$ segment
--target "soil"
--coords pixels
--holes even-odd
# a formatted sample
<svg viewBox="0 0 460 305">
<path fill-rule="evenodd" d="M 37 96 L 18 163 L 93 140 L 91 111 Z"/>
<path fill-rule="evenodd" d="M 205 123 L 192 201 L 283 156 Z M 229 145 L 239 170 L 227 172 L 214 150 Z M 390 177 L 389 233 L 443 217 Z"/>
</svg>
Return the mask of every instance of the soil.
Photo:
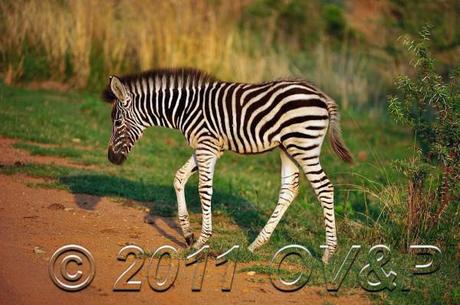
<svg viewBox="0 0 460 305">
<path fill-rule="evenodd" d="M 363 290 L 343 289 L 338 296 L 330 294 L 322 287 L 313 287 L 307 286 L 295 292 L 288 293 L 279 291 L 273 287 L 267 275 L 247 273 L 236 273 L 231 292 L 221 292 L 221 283 L 225 267 L 215 267 L 215 259 L 209 259 L 201 291 L 191 291 L 193 267 L 185 267 L 181 261 L 178 275 L 172 287 L 164 292 L 158 292 L 151 289 L 147 281 L 148 259 L 140 272 L 131 279 L 142 281 L 141 290 L 134 292 L 116 292 L 112 290 L 115 282 L 134 260 L 132 256 L 126 261 L 117 260 L 117 254 L 123 246 L 133 243 L 151 251 L 163 245 L 170 245 L 179 250 L 185 248 L 185 244 L 177 226 L 175 219 L 151 216 L 146 220 L 147 212 L 134 204 L 124 204 L 109 198 L 78 194 L 73 194 L 63 190 L 33 187 L 33 183 L 43 180 L 22 175 L 7 176 L 0 174 L 0 263 L 0 304 L 118 304 L 122 302 L 132 304 L 323 304 L 371 304 Z M 52 255 L 57 249 L 66 244 L 79 244 L 89 250 L 94 258 L 96 269 L 95 277 L 89 286 L 79 292 L 67 292 L 56 287 L 50 278 L 48 270 L 48 264 Z M 8 139 L 0 139 L 0 165 L 32 162 L 77 166 L 64 159 L 48 157 L 32 156 L 23 151 L 13 148 L 14 140 Z M 68 263 L 69 273 L 76 272 L 76 263 Z"/>
</svg>

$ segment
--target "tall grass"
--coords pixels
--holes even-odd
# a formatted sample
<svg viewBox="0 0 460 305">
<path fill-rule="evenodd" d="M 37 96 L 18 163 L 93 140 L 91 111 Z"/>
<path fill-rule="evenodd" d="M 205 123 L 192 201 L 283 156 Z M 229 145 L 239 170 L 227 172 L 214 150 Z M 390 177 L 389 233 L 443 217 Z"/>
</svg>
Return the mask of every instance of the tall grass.
<svg viewBox="0 0 460 305">
<path fill-rule="evenodd" d="M 147 69 L 155 67 L 182 66 L 193 66 L 213 73 L 222 78 L 255 81 L 281 75 L 289 75 L 288 61 L 286 57 L 267 48 L 259 48 L 255 46 L 248 31 L 240 30 L 238 22 L 246 1 L 222 1 L 214 3 L 203 1 L 116 0 L 108 1 L 69 1 L 45 0 L 41 1 L 20 0 L 0 3 L 1 17 L 0 25 L 3 33 L 0 38 L 0 49 L 3 79 L 7 84 L 23 79 L 28 73 L 33 75 L 25 78 L 37 78 L 36 74 L 40 74 L 39 58 L 43 58 L 46 73 L 37 76 L 71 83 L 78 88 L 92 86 L 107 74 Z"/>
<path fill-rule="evenodd" d="M 227 1 L 202 1 L 118 0 L 98 1 L 19 0 L 0 3 L 0 28 L 3 34 L 0 38 L 0 59 L 1 76 L 6 84 L 30 80 L 52 80 L 69 84 L 76 88 L 98 89 L 105 84 L 108 75 L 139 71 L 159 67 L 189 66 L 199 68 L 214 74 L 221 79 L 244 81 L 259 81 L 294 75 L 311 80 L 339 101 L 345 109 L 351 103 L 363 105 L 380 94 L 380 83 L 369 80 L 369 70 L 367 58 L 344 42 L 338 50 L 322 40 L 309 50 L 303 49 L 288 34 L 280 35 L 281 25 L 274 21 L 278 16 L 276 11 L 272 11 L 273 16 L 263 20 L 266 26 L 254 29 L 245 13 L 252 2 L 247 0 Z M 306 24 L 308 29 L 315 28 L 316 19 Z M 299 28 L 300 33 L 306 29 Z"/>
<path fill-rule="evenodd" d="M 314 50 L 315 63 L 312 75 L 312 78 L 321 88 L 339 101 L 344 109 L 349 108 L 351 103 L 360 106 L 373 103 L 375 105 L 375 100 L 380 99 L 383 95 L 382 88 L 384 84 L 382 80 L 375 76 L 370 65 L 370 57 L 355 48 L 351 48 L 347 43 L 343 43 L 339 51 L 333 51 L 331 46 L 326 43 L 320 43 Z"/>
<path fill-rule="evenodd" d="M 397 70 L 391 56 L 381 56 L 384 52 L 369 52 L 369 45 L 357 39 L 358 35 L 343 19 L 340 34 L 328 32 L 328 24 L 337 24 L 323 16 L 323 3 L 318 0 L 304 2 L 295 0 L 279 2 L 243 0 L 228 1 L 130 0 L 67 0 L 17 0 L 0 2 L 0 76 L 6 84 L 34 81 L 51 80 L 78 88 L 97 90 L 106 84 L 107 76 L 111 74 L 121 74 L 154 68 L 185 66 L 199 68 L 211 73 L 222 79 L 252 82 L 294 76 L 311 80 L 340 103 L 343 108 L 374 106 L 384 100 L 384 92 Z"/>
</svg>

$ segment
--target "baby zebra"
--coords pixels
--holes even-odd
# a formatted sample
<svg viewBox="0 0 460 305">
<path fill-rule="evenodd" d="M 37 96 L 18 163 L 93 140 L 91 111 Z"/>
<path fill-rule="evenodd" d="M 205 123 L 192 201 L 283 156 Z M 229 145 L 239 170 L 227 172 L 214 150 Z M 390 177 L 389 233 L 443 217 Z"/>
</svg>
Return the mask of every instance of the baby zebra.
<svg viewBox="0 0 460 305">
<path fill-rule="evenodd" d="M 255 84 L 220 81 L 200 70 L 181 68 L 156 70 L 119 78 L 112 76 L 103 96 L 105 100 L 113 104 L 112 113 L 112 132 L 108 149 L 108 159 L 115 164 L 121 164 L 127 157 L 133 146 L 142 135 L 145 127 L 156 126 L 178 129 L 195 152 L 177 172 L 174 182 L 177 197 L 179 222 L 187 244 L 197 249 L 202 247 L 212 234 L 211 196 L 214 170 L 217 159 L 227 150 L 243 154 L 263 153 L 279 146 L 281 161 L 281 186 L 278 202 L 269 220 L 248 250 L 253 251 L 267 242 L 285 212 L 298 193 L 300 167 L 313 187 L 323 209 L 326 233 L 326 248 L 322 261 L 327 262 L 334 252 L 337 242 L 334 208 L 334 189 L 320 165 L 319 158 L 322 144 L 328 128 L 331 145 L 340 158 L 351 163 L 353 158 L 341 138 L 337 106 L 331 98 L 304 80 L 280 80 Z M 202 228 L 200 236 L 196 242 L 190 227 L 184 192 L 185 183 L 196 170 L 199 176 L 199 193 L 202 210 Z"/>
</svg>

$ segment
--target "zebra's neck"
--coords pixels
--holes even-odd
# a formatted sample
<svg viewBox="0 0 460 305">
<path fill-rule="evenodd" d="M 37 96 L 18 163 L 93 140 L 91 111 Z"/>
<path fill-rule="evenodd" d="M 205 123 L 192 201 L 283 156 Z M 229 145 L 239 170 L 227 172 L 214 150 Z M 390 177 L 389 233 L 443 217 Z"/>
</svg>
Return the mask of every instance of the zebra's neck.
<svg viewBox="0 0 460 305">
<path fill-rule="evenodd" d="M 192 78 L 180 74 L 178 75 L 160 75 L 148 76 L 132 81 L 127 84 L 129 90 L 133 96 L 133 111 L 138 119 L 140 124 L 145 127 L 156 126 L 177 129 L 185 133 L 188 125 L 202 117 L 202 107 L 200 106 L 205 97 L 205 93 L 208 87 L 213 85 L 215 81 L 207 80 L 203 78 Z"/>
</svg>

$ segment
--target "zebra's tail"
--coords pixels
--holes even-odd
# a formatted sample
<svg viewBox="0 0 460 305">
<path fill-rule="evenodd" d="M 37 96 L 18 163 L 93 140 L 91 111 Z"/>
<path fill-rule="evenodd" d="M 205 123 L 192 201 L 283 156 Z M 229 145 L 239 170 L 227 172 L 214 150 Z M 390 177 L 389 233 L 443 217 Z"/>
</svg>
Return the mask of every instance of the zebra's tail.
<svg viewBox="0 0 460 305">
<path fill-rule="evenodd" d="M 330 97 L 326 96 L 327 98 L 327 106 L 329 114 L 330 119 L 329 126 L 329 135 L 330 141 L 332 148 L 337 155 L 344 161 L 351 164 L 353 163 L 353 158 L 350 151 L 346 146 L 343 140 L 339 123 L 339 118 L 340 118 L 338 110 L 337 105 Z"/>
</svg>

